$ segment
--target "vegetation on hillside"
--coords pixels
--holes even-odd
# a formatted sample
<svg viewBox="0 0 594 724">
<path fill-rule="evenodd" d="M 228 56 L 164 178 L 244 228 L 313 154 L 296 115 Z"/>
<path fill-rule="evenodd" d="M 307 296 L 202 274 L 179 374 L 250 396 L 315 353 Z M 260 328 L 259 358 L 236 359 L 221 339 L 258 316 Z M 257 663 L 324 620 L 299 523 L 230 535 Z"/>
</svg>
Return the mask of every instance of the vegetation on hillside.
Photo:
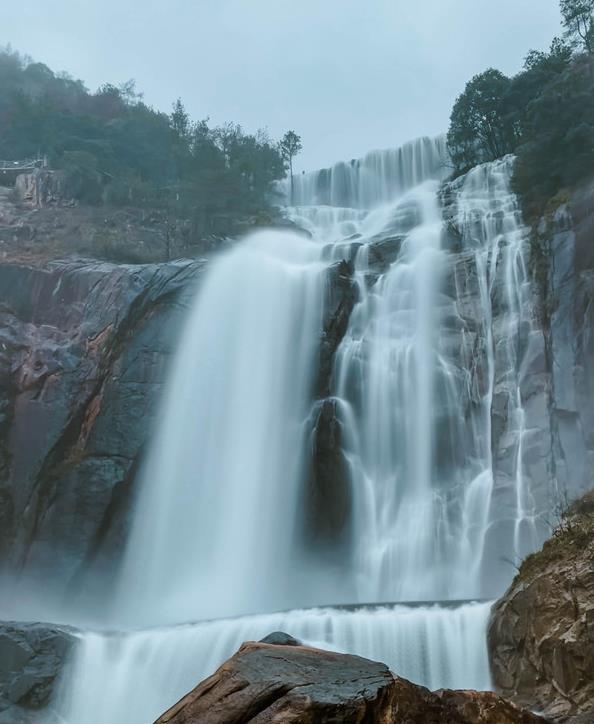
<svg viewBox="0 0 594 724">
<path fill-rule="evenodd" d="M 286 175 L 287 159 L 280 147 L 263 130 L 251 135 L 232 123 L 212 128 L 206 120 L 192 122 L 180 100 L 176 102 L 170 115 L 155 110 L 144 103 L 132 81 L 118 87 L 107 84 L 92 93 L 80 82 L 63 73 L 55 73 L 42 63 L 34 62 L 9 49 L 0 49 L 0 158 L 11 160 L 46 155 L 53 168 L 67 171 L 69 193 L 74 197 L 92 204 L 106 204 L 160 209 L 173 218 L 187 220 L 195 237 L 233 232 L 237 221 L 253 216 L 270 214 L 275 182 Z"/>
<path fill-rule="evenodd" d="M 513 152 L 517 155 L 513 183 L 528 216 L 535 216 L 542 212 L 548 200 L 561 191 L 594 174 L 594 0 L 561 0 L 561 10 L 566 33 L 563 39 L 555 38 L 548 52 L 531 51 L 527 57 L 522 71 L 511 79 L 495 69 L 489 69 L 473 78 L 456 101 L 451 115 L 448 142 L 456 176 L 478 164 Z"/>
<path fill-rule="evenodd" d="M 594 491 L 591 491 L 570 505 L 564 498 L 555 512 L 556 519 L 552 524 L 552 535 L 544 544 L 542 548 L 526 557 L 518 571 L 516 581 L 522 580 L 526 581 L 538 574 L 545 572 L 549 565 L 564 561 L 571 560 L 578 554 L 585 559 L 594 559 Z"/>
</svg>

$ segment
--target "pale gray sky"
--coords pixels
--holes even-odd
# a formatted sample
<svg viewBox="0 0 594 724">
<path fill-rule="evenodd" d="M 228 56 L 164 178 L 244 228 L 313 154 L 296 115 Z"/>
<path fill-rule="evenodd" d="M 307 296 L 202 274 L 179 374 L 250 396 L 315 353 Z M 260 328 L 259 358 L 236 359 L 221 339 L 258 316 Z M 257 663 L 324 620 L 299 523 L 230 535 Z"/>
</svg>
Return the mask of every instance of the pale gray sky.
<svg viewBox="0 0 594 724">
<path fill-rule="evenodd" d="M 492 65 L 510 74 L 519 69 L 529 48 L 544 49 L 560 31 L 558 0 L 57 0 L 28 0 L 23 3 L 0 0 L 0 44 L 8 44 L 57 70 L 66 70 L 93 89 L 103 82 L 119 83 L 134 77 L 149 103 L 169 113 L 172 102 L 180 95 L 194 118 L 210 117 L 213 122 L 237 121 L 250 131 L 265 126 L 275 138 L 291 127 L 303 137 L 304 148 L 299 167 L 308 169 L 361 155 L 369 149 L 395 146 L 413 137 L 445 131 L 453 101 L 470 77 Z"/>
</svg>

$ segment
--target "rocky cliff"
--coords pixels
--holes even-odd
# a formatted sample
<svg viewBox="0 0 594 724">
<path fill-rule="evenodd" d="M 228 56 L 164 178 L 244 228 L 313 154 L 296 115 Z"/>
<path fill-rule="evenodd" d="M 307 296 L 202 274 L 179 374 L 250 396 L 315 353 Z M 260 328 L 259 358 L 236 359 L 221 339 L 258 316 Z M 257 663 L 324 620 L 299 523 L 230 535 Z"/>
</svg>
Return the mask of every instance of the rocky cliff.
<svg viewBox="0 0 594 724">
<path fill-rule="evenodd" d="M 511 586 L 503 597 L 494 607 L 488 635 L 494 683 L 504 695 L 523 705 L 540 710 L 553 720 L 589 723 L 594 721 L 594 495 L 592 492 L 565 512 L 555 533 L 542 549 L 525 560 Z"/>
<path fill-rule="evenodd" d="M 444 290 L 456 303 L 456 314 L 447 316 L 442 333 L 448 344 L 458 347 L 456 376 L 468 376 L 468 384 L 461 385 L 466 417 L 476 416 L 489 385 L 488 346 L 493 346 L 493 372 L 490 416 L 492 469 L 494 480 L 492 510 L 497 511 L 488 532 L 483 569 L 489 572 L 483 585 L 486 597 L 497 597 L 524 555 L 539 547 L 551 532 L 551 514 L 562 497 L 573 501 L 591 488 L 594 472 L 594 186 L 585 186 L 551 203 L 550 211 L 534 229 L 523 230 L 522 259 L 518 266 L 525 280 L 516 280 L 520 308 L 511 315 L 504 315 L 509 271 L 505 267 L 505 249 L 499 249 L 494 276 L 491 257 L 484 257 L 484 276 L 482 280 L 476 252 L 487 223 L 501 234 L 513 197 L 503 198 L 499 208 L 491 200 L 490 218 L 484 217 L 485 199 L 478 197 L 476 205 L 459 212 L 460 190 L 467 180 L 463 177 L 443 186 L 442 193 L 450 266 Z M 509 352 L 509 323 L 516 318 L 517 346 Z M 440 459 L 440 467 L 462 464 L 461 460 Z M 467 458 L 474 453 L 469 445 L 459 451 Z M 523 508 L 524 520 L 518 525 L 518 506 Z M 481 295 L 488 296 L 488 305 L 481 301 Z"/>
<path fill-rule="evenodd" d="M 176 340 L 183 306 L 193 291 L 203 263 L 183 262 L 152 266 L 131 266 L 69 260 L 36 267 L 6 263 L 0 265 L 0 548 L 2 571 L 32 573 L 39 584 L 62 588 L 84 567 L 121 544 L 125 502 L 132 489 L 141 454 L 155 414 L 157 394 L 163 382 L 166 364 Z"/>
<path fill-rule="evenodd" d="M 544 712 L 555 721 L 594 722 L 594 640 L 592 636 L 594 589 L 594 531 L 591 494 L 566 511 L 567 504 L 592 486 L 594 479 L 594 185 L 583 187 L 552 203 L 546 215 L 532 231 L 530 258 L 531 275 L 539 294 L 534 312 L 544 339 L 544 355 L 538 360 L 541 384 L 531 386 L 529 375 L 524 386 L 545 425 L 540 425 L 542 450 L 549 445 L 538 478 L 551 481 L 546 520 L 549 527 L 559 526 L 540 552 L 526 558 L 508 591 L 496 605 L 488 634 L 494 683 L 505 696 Z M 532 427 L 529 440 L 535 439 Z"/>
<path fill-rule="evenodd" d="M 176 343 L 185 310 L 197 287 L 205 261 L 185 261 L 154 265 L 126 265 L 74 260 L 35 265 L 0 262 L 0 572 L 24 574 L 25 579 L 33 579 L 46 590 L 64 591 L 80 577 L 115 559 L 125 535 L 125 520 L 142 458 L 143 447 L 149 437 L 169 359 Z M 333 403 L 326 401 L 333 358 L 357 296 L 350 263 L 342 262 L 329 268 L 322 335 L 320 342 L 320 370 L 315 392 L 324 411 Z M 333 473 L 342 463 L 340 450 L 331 441 L 337 436 L 327 412 L 312 417 L 312 443 L 317 451 L 311 474 L 311 500 L 330 497 L 342 502 L 332 520 L 311 520 L 321 534 L 329 525 L 340 530 L 346 516 L 339 512 L 348 505 L 345 477 L 334 479 Z M 5 594 L 0 599 L 0 610 L 6 605 Z"/>
<path fill-rule="evenodd" d="M 552 204 L 550 213 L 541 220 L 533 241 L 533 259 L 537 276 L 539 262 L 542 270 L 544 318 L 547 335 L 547 356 L 551 395 L 550 409 L 552 440 L 552 472 L 560 491 L 584 493 L 590 488 L 594 479 L 594 183 L 578 189 L 563 199 L 561 204 Z"/>
<path fill-rule="evenodd" d="M 511 586 L 495 607 L 489 631 L 489 643 L 494 681 L 501 693 L 525 705 L 540 709 L 554 721 L 594 722 L 594 498 L 590 492 L 568 509 L 568 503 L 594 483 L 594 184 L 577 190 L 552 205 L 534 232 L 532 243 L 532 269 L 541 289 L 540 318 L 545 338 L 547 407 L 550 424 L 550 450 L 547 471 L 553 485 L 547 522 L 556 530 L 540 551 L 524 560 Z"/>
</svg>

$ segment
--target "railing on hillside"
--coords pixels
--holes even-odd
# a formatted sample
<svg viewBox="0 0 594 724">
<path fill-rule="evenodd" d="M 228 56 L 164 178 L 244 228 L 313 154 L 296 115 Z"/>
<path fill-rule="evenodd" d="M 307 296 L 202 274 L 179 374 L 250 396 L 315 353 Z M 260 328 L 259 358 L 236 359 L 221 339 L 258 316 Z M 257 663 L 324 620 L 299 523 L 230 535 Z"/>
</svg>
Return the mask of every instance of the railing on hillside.
<svg viewBox="0 0 594 724">
<path fill-rule="evenodd" d="M 47 161 L 45 157 L 41 158 L 19 160 L 9 161 L 0 159 L 0 172 L 5 171 L 25 171 L 37 168 L 43 168 L 47 166 Z"/>
</svg>

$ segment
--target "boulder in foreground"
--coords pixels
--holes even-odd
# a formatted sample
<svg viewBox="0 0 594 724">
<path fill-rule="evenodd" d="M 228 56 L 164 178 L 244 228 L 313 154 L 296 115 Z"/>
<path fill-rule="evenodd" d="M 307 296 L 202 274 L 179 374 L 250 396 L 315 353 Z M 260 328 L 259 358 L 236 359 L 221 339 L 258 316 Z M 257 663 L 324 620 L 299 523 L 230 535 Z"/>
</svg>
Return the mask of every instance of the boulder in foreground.
<svg viewBox="0 0 594 724">
<path fill-rule="evenodd" d="M 56 685 L 65 665 L 66 660 L 75 642 L 74 631 L 68 627 L 50 624 L 9 622 L 0 622 L 0 724 L 38 724 L 53 721 L 50 703 L 56 689 Z"/>
<path fill-rule="evenodd" d="M 236 654 L 158 719 L 157 724 L 263 724 L 275 722 L 309 724 L 335 723 L 372 724 L 535 724 L 545 721 L 488 692 L 441 691 L 433 693 L 426 689 L 394 676 L 385 665 L 355 656 L 320 650 L 290 642 L 281 644 L 264 642 L 245 642 Z M 283 640 L 277 632 L 272 640 Z"/>
</svg>

